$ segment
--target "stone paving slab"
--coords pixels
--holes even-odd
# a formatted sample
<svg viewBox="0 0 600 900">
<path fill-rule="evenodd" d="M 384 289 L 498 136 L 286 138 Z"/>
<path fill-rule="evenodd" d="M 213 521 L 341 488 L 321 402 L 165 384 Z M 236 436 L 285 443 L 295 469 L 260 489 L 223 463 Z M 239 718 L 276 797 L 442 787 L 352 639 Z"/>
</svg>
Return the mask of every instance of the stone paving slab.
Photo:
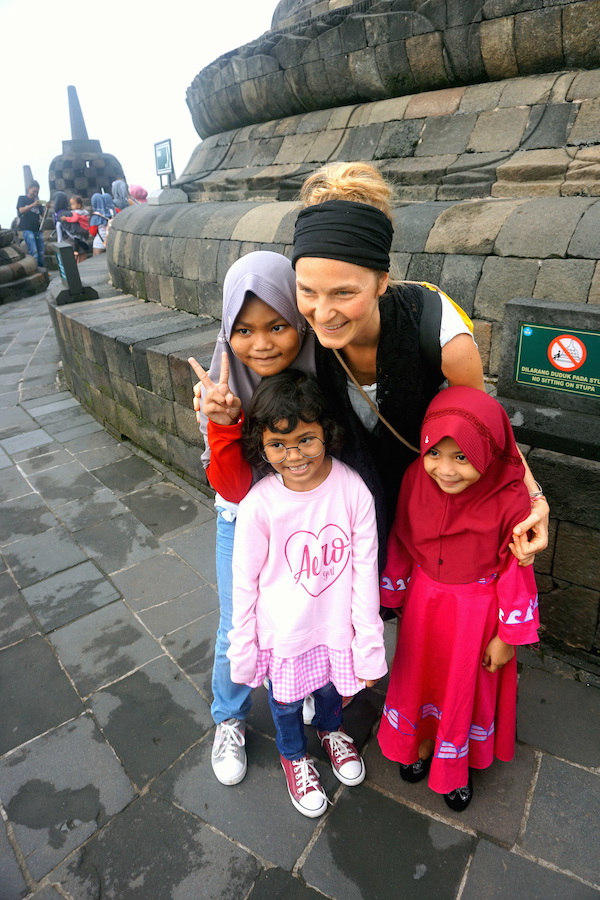
<svg viewBox="0 0 600 900">
<path fill-rule="evenodd" d="M 16 838 L 25 855 L 28 869 L 34 879 L 40 879 L 114 815 L 130 803 L 134 797 L 132 786 L 108 745 L 102 740 L 90 716 L 81 716 L 76 720 L 60 727 L 0 762 L 0 781 L 3 803 Z M 68 769 L 63 765 L 66 756 L 69 761 Z"/>
<path fill-rule="evenodd" d="M 47 444 L 53 443 L 53 438 L 46 432 L 42 429 L 36 429 L 5 440 L 0 439 L 0 445 L 6 453 L 13 455 L 19 452 L 34 448 L 40 447 Z"/>
<path fill-rule="evenodd" d="M 23 597 L 38 621 L 46 632 L 52 631 L 94 610 L 106 605 L 119 598 L 119 593 L 91 561 L 86 561 L 23 589 Z"/>
<path fill-rule="evenodd" d="M 214 515 L 212 511 L 196 503 L 187 492 L 173 485 L 161 482 L 124 496 L 123 501 L 137 518 L 141 521 L 159 538 L 167 538 L 187 530 L 193 526 L 211 520 Z"/>
<path fill-rule="evenodd" d="M 212 664 L 216 631 L 218 626 L 218 613 L 214 612 L 181 628 L 164 638 L 162 644 L 167 652 L 171 655 L 184 671 L 203 692 L 207 696 L 211 696 L 211 682 Z"/>
<path fill-rule="evenodd" d="M 90 496 L 101 489 L 102 485 L 97 478 L 90 474 L 88 470 L 77 461 L 74 460 L 64 465 L 56 466 L 41 473 L 30 475 L 28 480 L 32 486 L 41 496 L 47 504 L 53 508 L 61 505 L 71 500 L 75 500 Z"/>
<path fill-rule="evenodd" d="M 8 646 L 34 634 L 39 633 L 39 628 L 33 619 L 29 608 L 8 572 L 0 570 L 0 647 Z"/>
<path fill-rule="evenodd" d="M 598 829 L 595 822 L 600 804 L 600 781 L 597 774 L 545 755 L 542 761 L 525 833 L 522 842 L 523 848 L 530 854 L 596 885 L 600 884 L 600 856 L 597 852 L 597 844 L 589 846 L 587 836 Z"/>
<path fill-rule="evenodd" d="M 155 782 L 152 789 L 199 817 L 263 858 L 287 870 L 291 870 L 310 838 L 315 826 L 314 821 L 298 815 L 290 803 L 277 749 L 274 742 L 248 729 L 247 736 L 248 755 L 252 762 L 244 779 L 233 791 L 223 792 L 211 773 L 210 758 L 212 740 L 206 739 L 194 748 L 166 774 Z M 331 797 L 339 784 L 329 767 L 318 764 L 324 789 Z M 261 797 L 269 797 L 269 815 L 261 818 L 261 826 L 257 829 L 257 812 L 261 804 Z"/>
<path fill-rule="evenodd" d="M 27 894 L 27 886 L 22 874 L 19 864 L 15 856 L 14 852 L 4 828 L 0 829 L 0 882 L 5 900 L 18 900 Z M 40 900 L 42 894 L 37 894 L 35 900 Z"/>
<path fill-rule="evenodd" d="M 148 795 L 131 805 L 88 843 L 85 848 L 56 870 L 53 877 L 70 896 L 83 900 L 102 897 L 111 900 L 183 900 L 195 898 L 214 900 L 227 897 L 240 898 L 247 896 L 260 870 L 260 864 L 252 855 L 212 829 L 196 817 L 159 798 Z"/>
<path fill-rule="evenodd" d="M 548 868 L 537 865 L 534 861 L 521 857 L 487 841 L 480 841 L 477 847 L 470 867 L 465 887 L 460 900 L 478 900 L 489 897 L 495 900 L 512 900 L 525 897 L 529 900 L 547 900 L 553 898 L 567 900 L 598 900 L 598 891 L 565 876 Z"/>
<path fill-rule="evenodd" d="M 24 477 L 18 471 L 15 467 L 9 469 L 0 473 L 0 501 L 6 501 L 21 497 L 32 492 L 32 488 Z"/>
<path fill-rule="evenodd" d="M 216 533 L 215 518 L 184 534 L 165 539 L 165 543 L 192 566 L 197 570 L 202 572 L 208 583 L 216 585 L 215 545 Z"/>
<path fill-rule="evenodd" d="M 563 678 L 558 684 L 549 673 L 538 670 L 526 670 L 519 680 L 518 735 L 520 740 L 558 756 L 584 766 L 600 768 L 600 720 L 597 709 L 598 696 L 595 689 L 584 683 Z"/>
<path fill-rule="evenodd" d="M 353 900 L 397 900 L 401 896 L 409 896 L 413 900 L 451 900 L 455 897 L 475 841 L 473 836 L 431 819 L 389 799 L 363 785 L 358 788 L 346 788 L 328 817 L 324 827 L 301 870 L 306 882 L 329 896 Z"/>
<path fill-rule="evenodd" d="M 82 696 L 87 696 L 93 691 L 120 678 L 162 654 L 160 648 L 122 603 L 113 603 L 108 606 L 98 609 L 86 616 L 62 627 L 49 636 L 65 668 Z"/>
<path fill-rule="evenodd" d="M 148 463 L 135 454 L 110 464 L 98 467 L 94 472 L 95 477 L 99 479 L 105 486 L 115 493 L 127 493 L 153 482 L 159 480 L 156 470 Z"/>
<path fill-rule="evenodd" d="M 69 568 L 85 560 L 86 556 L 64 528 L 58 526 L 49 529 L 43 533 L 17 541 L 7 546 L 2 552 L 19 586 L 26 587 L 39 581 L 44 578 Z"/>
<path fill-rule="evenodd" d="M 181 628 L 199 620 L 205 615 L 218 609 L 219 604 L 218 595 L 215 589 L 209 585 L 205 585 L 188 593 L 161 604 L 139 612 L 138 617 L 153 635 L 158 639 L 172 634 Z"/>
<path fill-rule="evenodd" d="M 180 669 L 165 656 L 151 662 L 113 685 L 93 694 L 88 703 L 106 738 L 117 753 L 133 782 L 140 788 L 161 773 L 202 737 L 213 725 L 208 705 L 189 681 L 181 677 Z"/>
<path fill-rule="evenodd" d="M 76 499 L 55 507 L 55 513 L 63 524 L 73 533 L 104 521 L 126 513 L 128 508 L 107 488 L 100 486 L 99 490 L 92 494 L 79 499 Z"/>
<path fill-rule="evenodd" d="M 116 572 L 133 564 L 156 554 L 160 545 L 152 533 L 137 519 L 131 513 L 127 512 L 113 518 L 77 532 L 77 541 L 85 550 L 88 555 L 94 557 L 102 569 L 108 574 Z"/>
<path fill-rule="evenodd" d="M 81 702 L 46 641 L 40 635 L 35 635 L 2 650 L 0 657 L 0 680 L 3 686 L 0 696 L 0 755 L 5 753 L 69 719 L 80 714 L 83 710 Z"/>
<path fill-rule="evenodd" d="M 475 830 L 507 846 L 515 845 L 520 832 L 529 791 L 532 784 L 537 765 L 534 751 L 521 745 L 517 746 L 514 760 L 509 763 L 496 762 L 488 769 L 480 771 L 472 770 L 474 797 L 468 809 L 462 814 L 452 812 L 446 805 L 442 797 L 429 789 L 425 780 L 417 784 L 407 784 L 400 779 L 398 764 L 383 758 L 378 746 L 373 741 L 365 756 L 368 782 L 376 786 L 392 797 L 407 803 L 427 813 Z M 490 809 L 495 811 L 490 817 Z"/>
<path fill-rule="evenodd" d="M 16 454 L 14 458 L 19 464 L 19 468 L 23 474 L 27 476 L 73 461 L 73 455 L 59 444 L 53 443 L 54 444 L 38 447 Z"/>
<path fill-rule="evenodd" d="M 163 553 L 122 571 L 113 576 L 112 580 L 133 610 L 144 610 L 188 593 L 198 586 L 198 572 L 173 554 Z"/>
<path fill-rule="evenodd" d="M 58 521 L 37 493 L 31 493 L 12 500 L 0 503 L 0 545 L 9 544 L 18 539 L 44 532 L 50 528 L 58 525 Z"/>
</svg>

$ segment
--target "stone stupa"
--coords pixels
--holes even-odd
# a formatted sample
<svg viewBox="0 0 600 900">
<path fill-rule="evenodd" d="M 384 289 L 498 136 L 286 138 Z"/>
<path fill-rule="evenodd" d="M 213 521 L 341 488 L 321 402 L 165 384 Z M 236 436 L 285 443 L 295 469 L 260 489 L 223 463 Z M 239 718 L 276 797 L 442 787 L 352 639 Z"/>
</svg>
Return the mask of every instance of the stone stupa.
<svg viewBox="0 0 600 900">
<path fill-rule="evenodd" d="M 89 139 L 83 115 L 75 86 L 67 86 L 71 132 L 71 139 L 62 142 L 62 154 L 52 160 L 49 170 L 49 184 L 51 197 L 55 191 L 65 191 L 69 197 L 75 194 L 81 195 L 85 203 L 89 204 L 91 196 L 102 189 L 109 191 L 113 181 L 124 177 L 123 169 L 119 161 L 113 155 L 104 153 L 99 140 Z"/>
</svg>

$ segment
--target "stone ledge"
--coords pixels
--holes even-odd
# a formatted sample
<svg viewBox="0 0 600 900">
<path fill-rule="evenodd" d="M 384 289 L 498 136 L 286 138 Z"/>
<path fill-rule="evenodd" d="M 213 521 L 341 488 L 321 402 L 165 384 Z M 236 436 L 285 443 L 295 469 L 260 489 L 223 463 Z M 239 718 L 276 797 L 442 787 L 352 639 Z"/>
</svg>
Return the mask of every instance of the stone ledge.
<svg viewBox="0 0 600 900">
<path fill-rule="evenodd" d="M 64 374 L 70 389 L 80 401 L 111 433 L 123 435 L 161 460 L 197 486 L 207 484 L 200 458 L 203 446 L 192 405 L 192 388 L 196 379 L 187 362 L 188 356 L 195 356 L 206 367 L 210 362 L 219 326 L 216 320 L 208 316 L 200 317 L 123 295 L 113 298 L 58 307 L 49 301 L 49 308 L 64 364 Z"/>
</svg>

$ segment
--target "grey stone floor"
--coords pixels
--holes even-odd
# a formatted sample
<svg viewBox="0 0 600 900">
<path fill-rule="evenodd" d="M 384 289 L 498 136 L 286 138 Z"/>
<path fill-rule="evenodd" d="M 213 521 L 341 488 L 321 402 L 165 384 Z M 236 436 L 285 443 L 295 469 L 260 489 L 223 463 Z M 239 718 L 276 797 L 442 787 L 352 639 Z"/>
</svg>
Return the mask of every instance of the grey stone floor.
<svg viewBox="0 0 600 900">
<path fill-rule="evenodd" d="M 0 813 L 0 900 L 34 897 L 38 900 L 198 900 L 306 900 L 323 896 L 343 900 L 564 898 L 586 900 L 600 894 L 600 677 L 547 654 L 521 652 L 519 736 L 515 760 L 474 774 L 475 798 L 466 813 L 455 815 L 424 784 L 406 785 L 379 752 L 373 736 L 383 699 L 382 691 L 364 691 L 347 710 L 346 726 L 366 754 L 367 781 L 357 789 L 341 786 L 328 770 L 313 734 L 308 740 L 332 802 L 326 816 L 314 821 L 300 816 L 289 803 L 279 764 L 264 689 L 256 691 L 248 732 L 249 769 L 246 779 L 236 788 L 218 785 L 209 767 L 213 728 L 209 712 L 211 659 L 217 615 L 214 556 L 214 517 L 211 498 L 194 489 L 131 444 L 113 439 L 65 389 L 45 295 L 0 307 Z M 102 257 L 82 265 L 83 283 L 106 283 L 106 264 Z"/>
</svg>

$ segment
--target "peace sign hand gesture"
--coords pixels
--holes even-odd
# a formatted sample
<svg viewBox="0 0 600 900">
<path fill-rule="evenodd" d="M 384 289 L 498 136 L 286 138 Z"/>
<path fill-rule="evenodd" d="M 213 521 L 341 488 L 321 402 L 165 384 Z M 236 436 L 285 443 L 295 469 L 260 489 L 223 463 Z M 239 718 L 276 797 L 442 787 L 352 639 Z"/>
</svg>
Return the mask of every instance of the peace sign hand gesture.
<svg viewBox="0 0 600 900">
<path fill-rule="evenodd" d="M 229 389 L 229 359 L 226 352 L 223 351 L 218 384 L 213 383 L 208 372 L 193 358 L 189 358 L 188 362 L 200 380 L 193 386 L 194 398 L 193 405 L 198 422 L 200 422 L 201 396 L 202 389 L 204 389 L 203 411 L 209 420 L 216 424 L 223 425 L 232 425 L 239 417 L 242 404 L 240 399 Z"/>
</svg>

